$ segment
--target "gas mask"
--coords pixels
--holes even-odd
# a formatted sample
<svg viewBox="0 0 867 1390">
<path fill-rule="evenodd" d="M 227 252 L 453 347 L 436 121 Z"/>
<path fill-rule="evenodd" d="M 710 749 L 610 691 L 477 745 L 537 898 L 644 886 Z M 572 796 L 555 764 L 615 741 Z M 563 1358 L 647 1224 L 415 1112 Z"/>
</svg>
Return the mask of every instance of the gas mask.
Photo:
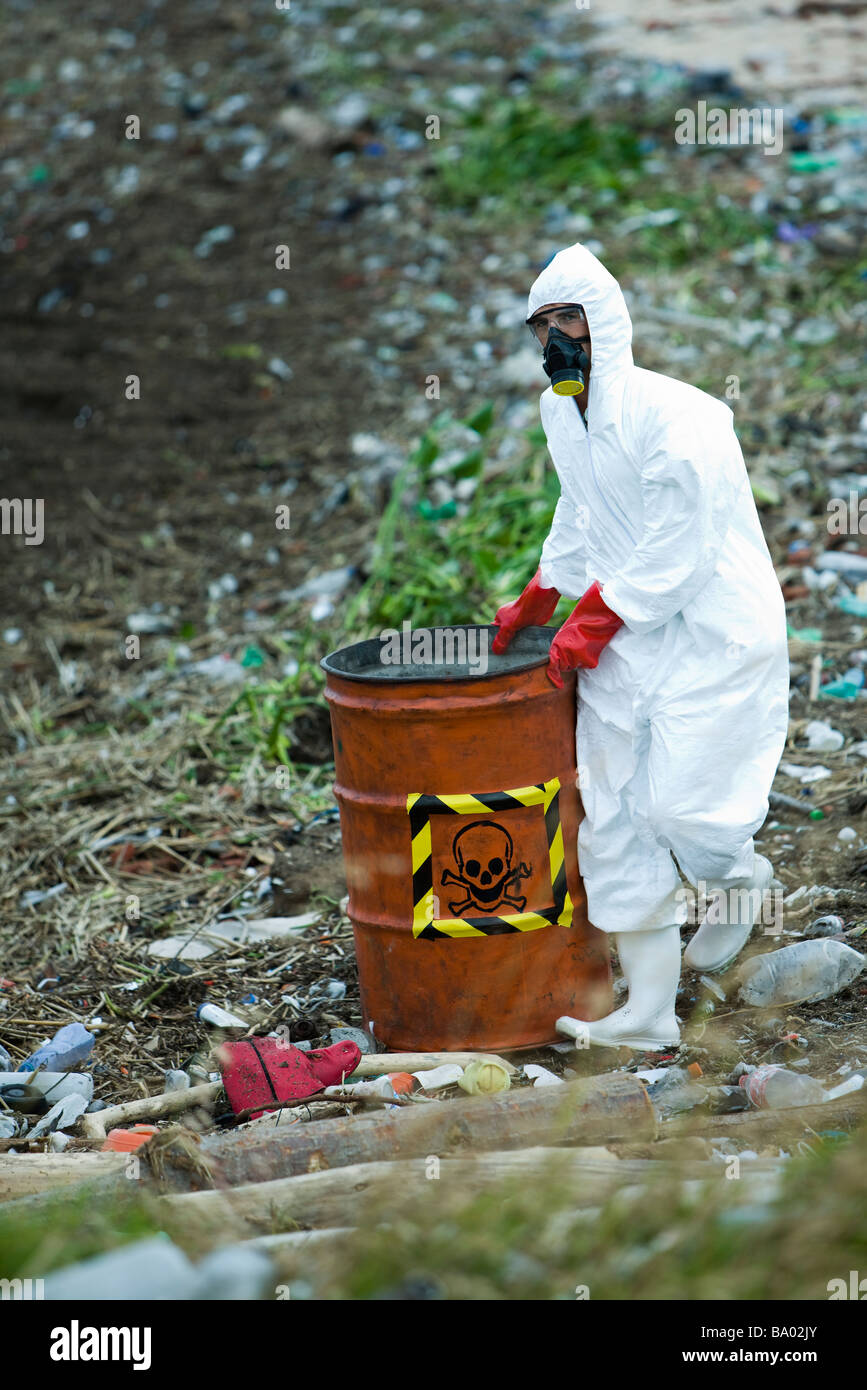
<svg viewBox="0 0 867 1390">
<path fill-rule="evenodd" d="M 554 324 L 549 329 L 543 355 L 543 367 L 551 381 L 553 393 L 563 396 L 577 396 L 585 392 L 586 374 L 591 367 L 582 342 L 569 336 Z"/>
</svg>

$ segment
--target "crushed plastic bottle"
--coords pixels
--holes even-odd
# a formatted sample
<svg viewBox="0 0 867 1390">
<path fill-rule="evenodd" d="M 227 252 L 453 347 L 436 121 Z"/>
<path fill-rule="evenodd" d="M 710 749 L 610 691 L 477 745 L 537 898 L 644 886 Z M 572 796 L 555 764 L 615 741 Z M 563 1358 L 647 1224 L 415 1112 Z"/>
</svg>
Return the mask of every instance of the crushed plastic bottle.
<svg viewBox="0 0 867 1390">
<path fill-rule="evenodd" d="M 807 940 L 747 960 L 741 967 L 739 974 L 739 998 L 745 1004 L 759 1007 L 817 1001 L 831 996 L 848 987 L 863 969 L 865 958 L 849 946 L 828 938 Z"/>
<path fill-rule="evenodd" d="M 668 1116 L 693 1109 L 707 1102 L 708 1098 L 707 1088 L 694 1080 L 686 1068 L 678 1067 L 669 1067 L 664 1077 L 648 1086 L 648 1096 L 661 1116 Z"/>
<path fill-rule="evenodd" d="M 839 915 L 829 914 L 813 920 L 805 930 L 805 936 L 813 938 L 828 936 L 835 936 L 841 934 L 846 930 L 844 921 Z"/>
<path fill-rule="evenodd" d="M 754 1071 L 742 1077 L 740 1081 L 753 1105 L 760 1108 L 781 1109 L 821 1103 L 827 1099 L 825 1088 L 812 1077 L 792 1072 L 778 1065 L 758 1066 Z"/>
<path fill-rule="evenodd" d="M 82 1062 L 87 1058 L 95 1042 L 95 1036 L 87 1031 L 79 1022 L 60 1027 L 50 1042 L 39 1048 L 19 1065 L 19 1071 L 34 1071 L 45 1068 L 55 1072 L 65 1072 Z"/>
<path fill-rule="evenodd" d="M 821 752 L 831 752 L 839 750 L 843 745 L 845 741 L 844 735 L 823 721 L 810 721 L 806 726 L 804 731 L 808 741 L 808 747 L 810 751 Z"/>
</svg>

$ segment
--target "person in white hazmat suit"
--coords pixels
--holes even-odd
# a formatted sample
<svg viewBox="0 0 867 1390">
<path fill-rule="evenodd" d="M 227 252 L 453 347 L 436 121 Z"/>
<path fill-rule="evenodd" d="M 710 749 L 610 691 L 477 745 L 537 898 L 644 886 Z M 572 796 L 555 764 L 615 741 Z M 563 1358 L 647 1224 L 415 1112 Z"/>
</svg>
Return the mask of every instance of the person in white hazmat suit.
<svg viewBox="0 0 867 1390">
<path fill-rule="evenodd" d="M 770 861 L 755 852 L 753 836 L 767 816 L 768 795 L 787 735 L 789 674 L 784 600 L 766 545 L 729 407 L 692 386 L 633 365 L 631 320 L 619 284 L 592 253 L 578 243 L 558 253 L 531 286 L 527 320 L 542 346 L 552 384 L 541 397 L 541 418 L 562 490 L 536 575 L 519 599 L 497 611 L 494 650 L 502 651 L 521 626 L 549 622 L 561 594 L 580 601 L 552 642 L 549 675 L 558 684 L 562 669 L 578 668 L 577 752 L 584 813 L 578 832 L 578 854 L 592 925 L 613 934 L 628 988 L 627 1004 L 597 1022 L 560 1018 L 556 1027 L 584 1042 L 654 1049 L 680 1041 L 675 1002 L 681 967 L 680 928 L 687 918 L 687 898 L 675 864 L 711 903 L 683 959 L 693 968 L 711 973 L 729 966 L 750 935 L 773 877 Z"/>
</svg>

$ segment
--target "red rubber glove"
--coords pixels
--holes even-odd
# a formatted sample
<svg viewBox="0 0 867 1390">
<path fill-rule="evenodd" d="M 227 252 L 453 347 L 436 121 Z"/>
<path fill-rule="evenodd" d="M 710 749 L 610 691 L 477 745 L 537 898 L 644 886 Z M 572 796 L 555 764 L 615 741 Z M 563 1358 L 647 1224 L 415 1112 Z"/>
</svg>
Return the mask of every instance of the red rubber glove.
<svg viewBox="0 0 867 1390">
<path fill-rule="evenodd" d="M 540 581 L 541 569 L 539 569 L 518 599 L 501 607 L 495 615 L 494 622 L 499 628 L 492 644 L 492 652 L 502 655 L 517 632 L 526 626 L 547 624 L 554 612 L 561 596 L 555 588 L 543 588 Z"/>
<path fill-rule="evenodd" d="M 579 667 L 596 668 L 603 649 L 623 624 L 623 620 L 609 609 L 603 599 L 599 582 L 595 580 L 579 601 L 570 616 L 558 631 L 551 645 L 547 675 L 558 689 L 564 685 L 559 672 Z"/>
</svg>

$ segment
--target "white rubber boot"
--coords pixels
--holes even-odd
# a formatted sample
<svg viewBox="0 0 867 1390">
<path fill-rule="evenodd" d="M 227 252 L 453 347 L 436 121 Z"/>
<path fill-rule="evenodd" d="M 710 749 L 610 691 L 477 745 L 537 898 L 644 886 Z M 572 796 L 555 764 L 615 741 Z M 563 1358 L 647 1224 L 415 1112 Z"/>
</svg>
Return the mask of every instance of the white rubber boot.
<svg viewBox="0 0 867 1390">
<path fill-rule="evenodd" d="M 684 954 L 684 962 L 689 968 L 706 973 L 719 973 L 731 964 L 748 940 L 757 919 L 761 916 L 763 895 L 770 887 L 773 877 L 773 868 L 768 859 L 756 853 L 753 873 L 750 878 L 708 885 L 712 900 L 698 930 L 689 943 Z"/>
<path fill-rule="evenodd" d="M 615 934 L 615 941 L 629 991 L 626 1005 L 594 1023 L 561 1016 L 556 1022 L 556 1030 L 576 1039 L 576 1045 L 625 1046 L 647 1050 L 654 1050 L 679 1044 L 680 1036 L 675 1007 L 681 964 L 680 928 L 677 924 L 658 929 Z"/>
</svg>

